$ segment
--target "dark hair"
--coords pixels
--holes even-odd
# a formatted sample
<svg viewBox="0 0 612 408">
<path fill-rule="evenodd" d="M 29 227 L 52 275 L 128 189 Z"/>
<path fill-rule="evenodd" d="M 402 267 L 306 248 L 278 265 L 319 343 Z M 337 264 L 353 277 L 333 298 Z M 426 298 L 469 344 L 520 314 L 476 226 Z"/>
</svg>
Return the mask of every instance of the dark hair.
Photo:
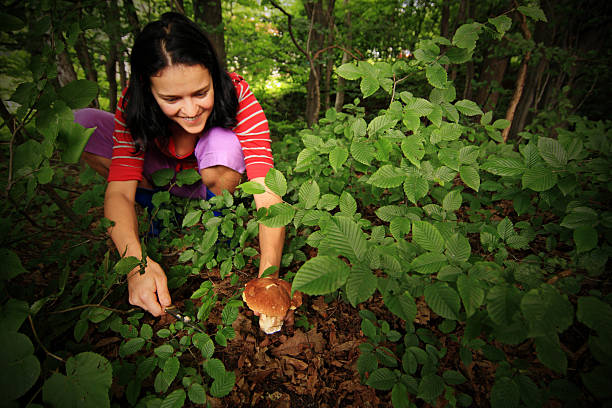
<svg viewBox="0 0 612 408">
<path fill-rule="evenodd" d="M 206 67 L 212 79 L 214 93 L 214 105 L 206 124 L 206 129 L 213 127 L 231 128 L 235 125 L 238 102 L 234 86 L 228 74 L 221 68 L 212 44 L 200 27 L 183 15 L 173 12 L 163 13 L 160 20 L 148 23 L 136 38 L 130 57 L 131 71 L 129 84 L 121 107 L 124 111 L 126 123 L 136 144 L 136 152 L 146 149 L 149 142 L 158 138 L 164 147 L 168 142 L 170 135 L 169 125 L 171 121 L 162 111 L 152 94 L 150 78 L 172 64 L 199 65 Z"/>
</svg>

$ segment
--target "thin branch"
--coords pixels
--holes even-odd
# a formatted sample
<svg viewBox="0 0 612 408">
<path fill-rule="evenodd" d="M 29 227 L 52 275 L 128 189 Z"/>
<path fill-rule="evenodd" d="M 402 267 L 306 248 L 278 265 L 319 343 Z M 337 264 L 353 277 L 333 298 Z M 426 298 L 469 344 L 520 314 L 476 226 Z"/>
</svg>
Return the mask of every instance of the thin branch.
<svg viewBox="0 0 612 408">
<path fill-rule="evenodd" d="M 337 45 L 333 45 L 326 47 L 318 51 L 314 54 L 313 59 L 316 60 L 320 55 L 322 53 L 331 49 L 336 48 L 341 50 L 345 52 L 350 55 L 353 59 L 358 60 L 362 59 L 363 57 L 364 56 L 359 57 L 355 56 L 352 52 L 345 48 L 341 46 Z"/>
<path fill-rule="evenodd" d="M 81 305 L 73 307 L 58 311 L 51 311 L 50 314 L 55 314 L 66 313 L 72 311 L 93 307 L 99 308 L 110 311 L 120 314 L 128 314 L 139 309 L 140 308 L 133 308 L 126 310 L 121 310 L 100 305 L 101 304 L 84 304 L 86 305 Z"/>
<path fill-rule="evenodd" d="M 273 0 L 270 0 L 270 3 L 276 8 L 286 15 L 288 19 L 288 28 L 291 39 L 295 46 L 308 58 L 309 58 L 309 56 L 307 52 L 300 46 L 294 36 L 291 23 L 292 23 L 292 15 L 287 12 L 279 5 Z"/>
<path fill-rule="evenodd" d="M 65 363 L 65 360 L 49 351 L 40 340 L 38 336 L 31 316 L 29 314 L 28 317 L 30 324 L 31 328 L 35 338 L 39 344 L 46 354 L 60 361 Z"/>
</svg>

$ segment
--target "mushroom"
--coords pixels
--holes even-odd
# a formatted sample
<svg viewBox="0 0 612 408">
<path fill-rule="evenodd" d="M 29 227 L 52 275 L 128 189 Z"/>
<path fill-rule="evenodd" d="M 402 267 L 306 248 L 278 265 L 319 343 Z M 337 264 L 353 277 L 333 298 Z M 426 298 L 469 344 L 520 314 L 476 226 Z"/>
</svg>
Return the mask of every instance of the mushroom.
<svg viewBox="0 0 612 408">
<path fill-rule="evenodd" d="M 301 293 L 296 291 L 291 298 L 291 284 L 283 280 L 275 278 L 256 278 L 247 283 L 242 296 L 248 307 L 252 310 L 260 315 L 259 320 L 260 328 L 267 334 L 271 334 L 280 331 L 287 311 L 295 309 L 301 305 L 302 301 Z"/>
</svg>

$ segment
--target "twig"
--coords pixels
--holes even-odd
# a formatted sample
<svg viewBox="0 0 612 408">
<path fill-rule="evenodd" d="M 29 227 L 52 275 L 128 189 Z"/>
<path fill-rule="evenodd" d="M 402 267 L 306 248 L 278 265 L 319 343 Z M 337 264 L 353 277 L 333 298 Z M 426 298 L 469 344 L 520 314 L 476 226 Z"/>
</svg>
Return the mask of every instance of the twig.
<svg viewBox="0 0 612 408">
<path fill-rule="evenodd" d="M 33 333 L 35 338 L 41 347 L 45 352 L 48 355 L 60 361 L 65 363 L 65 360 L 49 351 L 40 340 L 38 336 L 34 326 L 33 321 L 30 315 L 28 315 L 28 317 L 31 327 Z"/>
<path fill-rule="evenodd" d="M 100 308 L 106 310 L 107 310 L 120 314 L 128 314 L 136 310 L 138 310 L 138 308 L 132 308 L 125 311 L 100 305 L 101 304 L 84 304 L 86 305 L 82 305 L 76 306 L 62 310 L 58 311 L 52 311 L 49 313 L 54 314 L 66 313 L 72 311 L 79 310 L 92 307 Z"/>
</svg>

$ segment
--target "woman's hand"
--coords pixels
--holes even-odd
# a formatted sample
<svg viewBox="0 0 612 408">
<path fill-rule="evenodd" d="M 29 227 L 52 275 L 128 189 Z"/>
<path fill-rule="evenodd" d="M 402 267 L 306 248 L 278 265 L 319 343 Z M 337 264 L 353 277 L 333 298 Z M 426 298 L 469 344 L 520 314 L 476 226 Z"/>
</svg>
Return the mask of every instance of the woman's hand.
<svg viewBox="0 0 612 408">
<path fill-rule="evenodd" d="M 170 306 L 171 302 L 171 298 L 167 286 L 167 279 L 163 270 L 159 264 L 147 257 L 147 264 L 144 274 L 140 274 L 139 267 L 132 271 L 128 276 L 129 303 L 135 306 L 138 306 L 146 310 L 156 317 L 162 315 L 166 307 Z"/>
</svg>

